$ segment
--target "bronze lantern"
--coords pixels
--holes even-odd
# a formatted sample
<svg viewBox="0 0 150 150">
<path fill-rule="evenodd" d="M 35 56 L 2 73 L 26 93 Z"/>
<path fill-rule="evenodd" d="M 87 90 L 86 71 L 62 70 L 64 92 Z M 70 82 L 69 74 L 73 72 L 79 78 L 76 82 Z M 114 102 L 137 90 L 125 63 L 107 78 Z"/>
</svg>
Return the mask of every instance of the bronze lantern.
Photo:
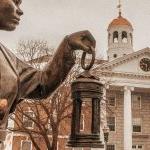
<svg viewBox="0 0 150 150">
<path fill-rule="evenodd" d="M 103 85 L 100 83 L 98 78 L 92 75 L 91 75 L 89 71 L 93 64 L 94 62 L 95 56 L 93 53 L 93 58 L 90 65 L 86 67 L 85 67 L 83 59 L 84 60 L 86 55 L 84 52 L 82 58 L 81 63 L 82 67 L 85 71 L 78 76 L 74 82 L 73 80 L 71 87 L 73 103 L 72 119 L 71 128 L 71 134 L 67 145 L 70 147 L 81 147 L 100 148 L 104 148 L 104 146 L 101 141 L 100 136 L 100 102 L 102 98 L 103 90 Z M 81 113 L 82 105 L 85 99 L 88 99 L 88 101 L 91 101 L 92 112 L 91 123 L 91 129 L 90 133 L 86 134 L 81 133 L 80 130 Z"/>
</svg>

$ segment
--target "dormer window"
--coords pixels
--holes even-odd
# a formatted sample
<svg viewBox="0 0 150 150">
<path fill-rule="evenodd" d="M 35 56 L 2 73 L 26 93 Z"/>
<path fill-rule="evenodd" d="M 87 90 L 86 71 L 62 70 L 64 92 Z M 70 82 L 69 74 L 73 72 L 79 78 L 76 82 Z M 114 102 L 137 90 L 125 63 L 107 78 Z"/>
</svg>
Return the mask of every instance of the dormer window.
<svg viewBox="0 0 150 150">
<path fill-rule="evenodd" d="M 118 43 L 118 32 L 116 30 L 113 34 L 113 43 Z"/>
<path fill-rule="evenodd" d="M 122 41 L 123 43 L 127 43 L 127 32 L 123 31 L 122 34 Z"/>
</svg>

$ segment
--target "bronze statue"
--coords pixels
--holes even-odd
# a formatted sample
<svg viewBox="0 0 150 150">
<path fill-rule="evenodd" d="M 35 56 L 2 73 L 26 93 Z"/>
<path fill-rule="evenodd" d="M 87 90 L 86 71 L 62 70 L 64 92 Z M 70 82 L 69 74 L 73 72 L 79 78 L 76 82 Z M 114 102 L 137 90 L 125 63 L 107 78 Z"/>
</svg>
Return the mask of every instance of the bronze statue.
<svg viewBox="0 0 150 150">
<path fill-rule="evenodd" d="M 46 97 L 52 93 L 63 81 L 66 77 L 70 70 L 73 66 L 75 64 L 74 51 L 79 49 L 85 51 L 83 52 L 91 53 L 91 47 L 95 47 L 95 40 L 89 31 L 80 31 L 82 32 L 77 32 L 65 37 L 58 48 L 51 63 L 49 62 L 45 68 L 41 71 L 35 69 L 31 66 L 23 62 L 17 58 L 14 54 L 1 44 L 0 45 L 0 129 L 5 129 L 8 118 L 9 113 L 13 112 L 17 104 L 21 102 L 21 99 L 28 98 L 33 99 L 38 98 L 42 98 Z M 21 0 L 0 0 L 0 29 L 2 30 L 13 31 L 19 23 L 21 15 L 24 15 L 20 8 Z"/>
</svg>

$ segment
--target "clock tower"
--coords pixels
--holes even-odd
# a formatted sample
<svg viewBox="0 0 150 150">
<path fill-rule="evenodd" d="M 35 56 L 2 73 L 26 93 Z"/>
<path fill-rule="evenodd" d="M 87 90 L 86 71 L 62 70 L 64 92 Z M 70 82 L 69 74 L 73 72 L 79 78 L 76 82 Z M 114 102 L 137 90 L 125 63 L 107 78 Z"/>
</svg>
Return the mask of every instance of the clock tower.
<svg viewBox="0 0 150 150">
<path fill-rule="evenodd" d="M 108 27 L 107 32 L 108 30 L 108 49 L 107 53 L 108 57 L 108 60 L 111 61 L 120 57 L 124 57 L 123 56 L 134 52 L 133 49 L 133 29 L 132 25 L 127 19 L 122 16 L 121 9 L 121 4 L 118 5 L 119 11 L 119 16 L 111 21 L 111 22 Z"/>
</svg>

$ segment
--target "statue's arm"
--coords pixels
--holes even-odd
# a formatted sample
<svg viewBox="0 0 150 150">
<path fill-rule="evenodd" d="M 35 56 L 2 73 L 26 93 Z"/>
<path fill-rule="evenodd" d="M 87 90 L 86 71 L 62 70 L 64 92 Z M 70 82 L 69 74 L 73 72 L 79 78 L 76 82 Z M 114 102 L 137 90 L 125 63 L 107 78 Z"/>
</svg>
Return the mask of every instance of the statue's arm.
<svg viewBox="0 0 150 150">
<path fill-rule="evenodd" d="M 91 54 L 93 50 L 91 47 L 95 48 L 96 44 L 96 42 L 94 38 L 89 31 L 85 30 L 86 31 L 82 31 L 70 34 L 69 36 L 64 39 L 58 48 L 52 61 L 53 62 L 49 62 L 47 66 L 45 67 L 43 71 L 39 71 L 23 63 L 22 64 L 19 60 L 19 66 L 21 66 L 19 70 L 21 70 L 19 74 L 20 80 L 20 97 L 25 98 L 41 98 L 46 97 L 58 87 L 63 81 L 66 77 L 72 67 L 75 63 L 75 61 L 73 55 L 73 51 L 76 50 L 83 50 L 83 51 Z"/>
<path fill-rule="evenodd" d="M 73 52 L 69 46 L 67 40 L 68 39 L 64 39 L 58 48 L 54 56 L 52 61 L 47 64 L 45 68 L 41 71 L 37 70 L 21 61 L 18 58 L 17 64 L 19 72 L 20 84 L 19 90 L 21 98 L 42 98 L 46 97 L 54 91 L 64 80 L 71 69 L 75 63 L 75 60 L 73 56 Z"/>
</svg>

